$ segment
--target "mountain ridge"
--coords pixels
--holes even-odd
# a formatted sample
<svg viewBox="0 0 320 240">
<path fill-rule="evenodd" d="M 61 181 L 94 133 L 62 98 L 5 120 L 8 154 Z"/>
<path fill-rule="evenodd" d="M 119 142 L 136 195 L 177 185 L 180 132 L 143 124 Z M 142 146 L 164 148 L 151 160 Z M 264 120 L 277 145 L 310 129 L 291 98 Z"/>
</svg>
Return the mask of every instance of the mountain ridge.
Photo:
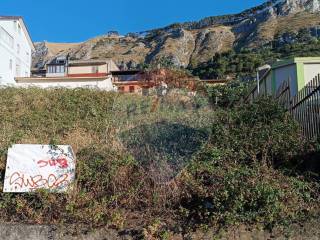
<svg viewBox="0 0 320 240">
<path fill-rule="evenodd" d="M 199 64 L 210 60 L 215 54 L 234 49 L 239 49 L 244 47 L 255 48 L 267 44 L 274 39 L 277 34 L 287 31 L 298 31 L 304 28 L 311 28 L 315 26 L 320 26 L 320 0 L 271 0 L 253 8 L 248 9 L 237 14 L 208 17 L 202 19 L 198 21 L 172 24 L 164 27 L 142 32 L 134 33 L 130 33 L 124 36 L 120 36 L 114 32 L 104 35 L 96 37 L 82 43 L 64 44 L 54 43 L 43 42 L 41 43 L 35 43 L 36 47 L 36 51 L 33 57 L 33 67 L 38 68 L 43 68 L 46 63 L 56 56 L 69 54 L 74 59 L 83 59 L 112 58 L 120 66 L 130 68 L 135 68 L 140 64 L 149 64 L 165 60 L 177 66 L 186 67 Z"/>
</svg>

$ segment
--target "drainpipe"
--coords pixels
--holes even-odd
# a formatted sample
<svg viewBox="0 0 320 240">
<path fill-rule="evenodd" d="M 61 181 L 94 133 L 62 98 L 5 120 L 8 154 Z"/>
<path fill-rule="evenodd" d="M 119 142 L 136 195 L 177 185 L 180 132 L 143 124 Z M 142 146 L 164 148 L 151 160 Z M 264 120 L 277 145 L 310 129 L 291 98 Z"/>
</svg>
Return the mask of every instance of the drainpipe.
<svg viewBox="0 0 320 240">
<path fill-rule="evenodd" d="M 260 93 L 260 81 L 259 77 L 260 79 L 259 73 L 259 69 L 257 69 L 257 75 L 256 73 L 257 83 L 257 90 L 258 96 Z"/>
<path fill-rule="evenodd" d="M 67 54 L 66 61 L 66 68 L 65 73 L 66 71 L 66 75 L 68 78 L 69 66 L 69 54 Z"/>
</svg>

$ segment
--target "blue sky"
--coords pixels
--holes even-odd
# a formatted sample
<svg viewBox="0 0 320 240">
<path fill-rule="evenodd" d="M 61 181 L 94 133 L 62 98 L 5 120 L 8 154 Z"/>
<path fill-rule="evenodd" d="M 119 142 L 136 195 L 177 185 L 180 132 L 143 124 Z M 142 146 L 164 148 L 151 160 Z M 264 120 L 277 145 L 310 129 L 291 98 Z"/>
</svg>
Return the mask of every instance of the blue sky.
<svg viewBox="0 0 320 240">
<path fill-rule="evenodd" d="M 264 2 L 264 0 L 161 0 L 159 1 L 149 0 L 46 0 L 0 0 L 0 15 L 20 15 L 24 17 L 34 41 L 69 42 L 78 42 L 83 41 L 95 36 L 103 34 L 111 30 L 116 30 L 123 34 L 130 32 L 136 32 L 155 28 L 165 26 L 172 23 L 179 22 L 198 20 L 204 17 L 233 13 L 237 13 L 247 8 L 255 6 Z"/>
</svg>

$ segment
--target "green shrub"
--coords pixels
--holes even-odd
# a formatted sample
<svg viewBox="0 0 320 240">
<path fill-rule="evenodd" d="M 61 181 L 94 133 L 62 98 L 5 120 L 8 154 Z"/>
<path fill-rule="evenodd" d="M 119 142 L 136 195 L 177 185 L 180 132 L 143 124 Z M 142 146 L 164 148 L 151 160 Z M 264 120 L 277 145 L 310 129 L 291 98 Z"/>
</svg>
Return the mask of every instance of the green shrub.
<svg viewBox="0 0 320 240">
<path fill-rule="evenodd" d="M 193 161 L 181 175 L 179 181 L 183 193 L 179 202 L 181 215 L 187 225 L 191 226 L 203 224 L 222 226 L 233 224 L 260 224 L 265 227 L 272 227 L 278 224 L 287 224 L 316 213 L 319 202 L 319 183 L 308 182 L 302 178 L 289 176 L 274 168 L 284 165 L 294 160 L 296 156 L 304 151 L 304 142 L 296 122 L 271 98 L 261 98 L 255 103 L 248 105 L 240 105 L 232 108 L 216 110 L 216 115 L 209 141 L 196 156 Z"/>
<path fill-rule="evenodd" d="M 180 181 L 183 192 L 180 203 L 180 213 L 184 218 L 184 223 L 192 227 L 202 224 L 221 226 L 240 224 L 259 224 L 265 227 L 271 228 L 279 224 L 288 224 L 312 215 L 316 216 L 317 206 L 319 203 L 319 185 L 314 185 L 299 179 L 283 175 L 281 172 L 271 169 L 264 168 L 259 165 L 248 166 L 243 164 L 233 164 L 220 161 L 217 162 L 217 158 L 213 158 L 211 163 L 206 153 L 199 156 L 189 167 L 187 171 L 182 175 Z M 208 159 L 203 162 L 203 157 Z"/>
<path fill-rule="evenodd" d="M 297 126 L 287 114 L 271 99 L 262 99 L 252 105 L 225 104 L 229 108 L 217 108 L 213 110 L 206 106 L 206 99 L 201 96 L 192 98 L 182 94 L 171 95 L 160 100 L 156 98 L 103 92 L 84 89 L 69 90 L 65 89 L 46 90 L 34 89 L 8 89 L 0 89 L 0 169 L 2 182 L 4 178 L 6 159 L 6 152 L 9 146 L 16 143 L 29 144 L 67 144 L 72 146 L 77 157 L 76 180 L 71 190 L 65 194 L 55 194 L 45 191 L 23 194 L 0 193 L 0 208 L 1 220 L 45 224 L 74 223 L 78 226 L 84 224 L 91 227 L 110 226 L 118 229 L 125 228 L 128 222 L 138 225 L 142 228 L 153 226 L 146 232 L 166 238 L 171 234 L 171 226 L 163 224 L 164 222 L 184 228 L 188 226 L 206 224 L 216 224 L 220 225 L 244 223 L 254 224 L 259 223 L 268 226 L 287 222 L 306 216 L 311 216 L 319 204 L 319 188 L 317 183 L 313 181 L 308 182 L 298 175 L 285 176 L 281 170 L 275 170 L 272 166 L 290 162 L 297 152 L 302 157 L 307 148 L 301 148 L 302 143 Z M 241 91 L 228 86 L 229 90 L 225 91 L 226 95 L 235 91 L 232 103 Z M 162 223 L 153 225 L 157 218 Z M 312 151 L 316 151 L 317 145 L 313 145 Z M 170 177 L 161 178 L 163 173 Z M 174 168 L 174 174 L 169 173 Z M 168 165 L 158 164 L 164 162 Z"/>
<path fill-rule="evenodd" d="M 231 81 L 225 85 L 221 85 L 211 86 L 207 87 L 206 92 L 208 96 L 210 104 L 213 105 L 221 107 L 234 107 L 235 105 L 239 105 L 240 102 L 243 97 L 247 96 L 249 90 L 252 85 L 252 83 L 246 83 L 238 81 Z"/>
<path fill-rule="evenodd" d="M 300 136 L 299 126 L 297 124 L 284 109 L 283 109 L 271 98 L 260 98 L 257 102 L 249 105 L 241 105 L 233 109 L 220 111 L 217 115 L 216 122 L 212 128 L 212 134 L 211 141 L 218 149 L 223 149 L 228 153 L 227 157 L 230 161 L 254 163 L 259 162 L 264 165 L 280 164 L 281 162 L 286 161 L 302 149 L 302 140 Z"/>
</svg>

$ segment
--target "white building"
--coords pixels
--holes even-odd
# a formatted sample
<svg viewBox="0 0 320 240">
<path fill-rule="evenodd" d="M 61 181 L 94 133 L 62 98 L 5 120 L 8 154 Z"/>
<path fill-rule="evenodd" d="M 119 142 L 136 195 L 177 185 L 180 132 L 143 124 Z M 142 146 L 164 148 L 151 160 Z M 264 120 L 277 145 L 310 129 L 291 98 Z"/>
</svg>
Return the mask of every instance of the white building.
<svg viewBox="0 0 320 240">
<path fill-rule="evenodd" d="M 34 46 L 22 17 L 10 16 L 0 16 L 0 84 L 15 84 L 15 77 L 30 77 L 31 65 L 32 51 L 35 51 Z"/>
<path fill-rule="evenodd" d="M 113 91 L 115 90 L 112 83 L 112 71 L 119 71 L 119 69 L 115 63 L 110 59 L 102 59 L 80 60 L 68 60 L 68 57 L 60 56 L 53 59 L 48 63 L 46 65 L 46 72 L 45 76 L 21 77 L 16 77 L 15 79 L 18 87 L 28 87 L 51 88 L 86 88 L 97 89 L 107 91 Z"/>
</svg>

